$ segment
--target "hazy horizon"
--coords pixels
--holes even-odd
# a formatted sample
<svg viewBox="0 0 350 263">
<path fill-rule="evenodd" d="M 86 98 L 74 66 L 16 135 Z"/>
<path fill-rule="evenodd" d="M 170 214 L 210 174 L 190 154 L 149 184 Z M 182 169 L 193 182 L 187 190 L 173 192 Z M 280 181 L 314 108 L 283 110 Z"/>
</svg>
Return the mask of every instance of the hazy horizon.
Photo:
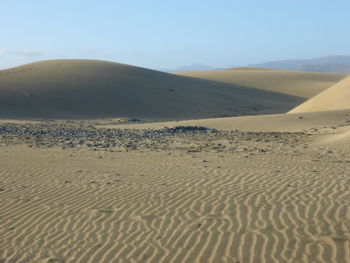
<svg viewBox="0 0 350 263">
<path fill-rule="evenodd" d="M 343 0 L 329 2 L 312 0 L 307 2 L 253 1 L 246 3 L 235 1 L 179 1 L 175 2 L 165 1 L 101 1 L 97 4 L 93 1 L 62 1 L 54 3 L 40 0 L 33 2 L 21 1 L 21 9 L 18 2 L 4 1 L 1 8 L 2 26 L 0 53 L 0 68 L 2 69 L 32 62 L 50 59 L 69 59 L 73 58 L 106 60 L 140 66 L 154 69 L 179 67 L 194 64 L 203 64 L 215 68 L 223 68 L 235 65 L 240 66 L 278 60 L 295 59 L 304 59 L 335 55 L 350 55 L 350 38 L 347 34 L 347 11 L 350 6 L 350 2 Z"/>
</svg>

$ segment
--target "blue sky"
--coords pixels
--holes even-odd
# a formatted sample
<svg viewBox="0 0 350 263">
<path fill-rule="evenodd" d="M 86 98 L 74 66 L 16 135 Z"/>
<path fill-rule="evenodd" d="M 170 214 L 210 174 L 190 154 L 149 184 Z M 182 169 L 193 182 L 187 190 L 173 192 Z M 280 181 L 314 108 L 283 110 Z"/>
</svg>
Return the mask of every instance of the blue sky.
<svg viewBox="0 0 350 263">
<path fill-rule="evenodd" d="M 39 60 L 68 58 L 102 59 L 152 68 L 169 68 L 196 63 L 201 63 L 216 67 L 224 67 L 234 65 L 244 65 L 272 60 L 316 57 L 331 55 L 350 55 L 349 13 L 350 7 L 350 0 L 253 0 L 249 1 L 221 0 L 117 0 L 111 1 L 67 0 L 0 0 L 0 69 Z"/>
</svg>

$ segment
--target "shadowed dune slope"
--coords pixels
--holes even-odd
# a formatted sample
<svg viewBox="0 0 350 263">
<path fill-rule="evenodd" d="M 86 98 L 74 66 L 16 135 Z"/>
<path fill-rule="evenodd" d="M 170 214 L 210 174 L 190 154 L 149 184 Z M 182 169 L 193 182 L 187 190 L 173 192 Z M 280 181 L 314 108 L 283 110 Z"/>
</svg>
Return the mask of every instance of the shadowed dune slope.
<svg viewBox="0 0 350 263">
<path fill-rule="evenodd" d="M 350 76 L 347 77 L 330 88 L 321 93 L 295 108 L 289 113 L 309 112 L 326 111 L 331 110 L 350 109 Z"/>
<path fill-rule="evenodd" d="M 106 117 L 127 117 L 149 119 L 182 119 L 225 116 L 250 115 L 285 112 L 304 102 L 303 98 L 224 83 L 175 75 L 117 63 L 89 60 L 54 60 L 34 63 L 11 69 L 0 71 L 0 118 L 33 118 L 84 119 Z"/>
<path fill-rule="evenodd" d="M 344 75 L 317 73 L 313 73 L 290 71 L 250 68 L 234 68 L 232 69 L 223 70 L 203 71 L 183 72 L 175 74 L 184 76 L 188 76 L 227 83 L 242 86 L 266 90 L 277 92 L 294 96 L 302 97 L 307 99 L 312 97 L 333 85 L 344 77 Z"/>
</svg>

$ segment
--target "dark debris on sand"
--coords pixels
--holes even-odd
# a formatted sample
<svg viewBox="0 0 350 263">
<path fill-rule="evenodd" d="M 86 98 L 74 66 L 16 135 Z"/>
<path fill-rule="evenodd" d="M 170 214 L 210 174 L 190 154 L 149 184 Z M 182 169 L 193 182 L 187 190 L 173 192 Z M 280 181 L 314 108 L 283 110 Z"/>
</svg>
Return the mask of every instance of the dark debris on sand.
<svg viewBox="0 0 350 263">
<path fill-rule="evenodd" d="M 121 150 L 152 149 L 166 149 L 179 148 L 187 150 L 191 152 L 206 150 L 224 151 L 228 149 L 237 150 L 237 146 L 241 144 L 247 145 L 252 142 L 262 143 L 278 142 L 284 144 L 289 144 L 298 143 L 305 140 L 309 134 L 301 132 L 296 133 L 280 132 L 244 132 L 236 130 L 232 131 L 221 131 L 201 126 L 184 126 L 166 127 L 159 129 L 124 129 L 96 128 L 94 125 L 71 121 L 63 123 L 49 122 L 44 122 L 37 124 L 17 124 L 9 123 L 0 125 L 0 142 L 7 145 L 25 143 L 32 147 L 51 147 L 58 146 L 63 148 L 86 147 L 97 149 L 101 148 Z M 258 152 L 268 152 L 265 150 L 257 149 Z"/>
</svg>

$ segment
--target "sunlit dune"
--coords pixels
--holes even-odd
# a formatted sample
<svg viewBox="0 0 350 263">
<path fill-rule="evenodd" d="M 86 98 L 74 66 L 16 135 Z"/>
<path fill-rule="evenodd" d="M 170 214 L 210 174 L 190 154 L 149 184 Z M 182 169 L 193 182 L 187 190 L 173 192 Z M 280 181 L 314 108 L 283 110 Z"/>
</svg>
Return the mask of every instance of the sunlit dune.
<svg viewBox="0 0 350 263">
<path fill-rule="evenodd" d="M 343 75 L 319 73 L 312 73 L 292 71 L 273 70 L 269 69 L 251 68 L 233 68 L 226 70 L 199 71 L 175 73 L 178 75 L 194 77 L 204 79 L 222 82 L 236 85 L 265 90 L 267 90 L 304 98 L 310 98 L 321 92 L 345 77 Z"/>
<path fill-rule="evenodd" d="M 289 112 L 291 113 L 306 112 L 327 111 L 331 110 L 350 109 L 350 76 L 349 76 L 331 87 L 300 105 L 291 111 Z"/>
</svg>

